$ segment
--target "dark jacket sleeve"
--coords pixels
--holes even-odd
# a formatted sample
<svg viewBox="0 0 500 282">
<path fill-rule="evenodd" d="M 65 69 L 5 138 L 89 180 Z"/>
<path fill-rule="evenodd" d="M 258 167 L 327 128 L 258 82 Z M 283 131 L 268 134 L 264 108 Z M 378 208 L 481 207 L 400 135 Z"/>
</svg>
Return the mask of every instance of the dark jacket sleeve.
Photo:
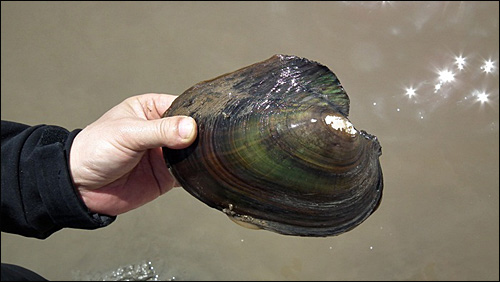
<svg viewBox="0 0 500 282">
<path fill-rule="evenodd" d="M 55 232 L 65 227 L 85 229 L 94 229 L 106 226 L 114 221 L 115 217 L 92 213 L 86 206 L 73 185 L 68 165 L 69 153 L 72 142 L 75 137 L 81 130 L 70 131 L 57 126 L 43 125 L 31 126 L 2 120 L 1 125 L 1 231 L 43 239 Z"/>
</svg>

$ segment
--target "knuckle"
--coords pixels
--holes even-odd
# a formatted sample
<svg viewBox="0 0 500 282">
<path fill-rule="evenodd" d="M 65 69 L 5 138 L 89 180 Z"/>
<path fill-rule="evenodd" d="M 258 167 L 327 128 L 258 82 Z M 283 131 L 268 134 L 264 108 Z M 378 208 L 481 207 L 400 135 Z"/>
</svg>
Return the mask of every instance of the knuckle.
<svg viewBox="0 0 500 282">
<path fill-rule="evenodd" d="M 161 128 L 157 131 L 160 133 L 160 138 L 168 145 L 174 145 L 177 140 L 177 136 L 176 132 L 178 127 L 176 119 L 171 117 L 167 117 L 169 118 L 163 118 L 161 122 L 159 123 Z"/>
</svg>

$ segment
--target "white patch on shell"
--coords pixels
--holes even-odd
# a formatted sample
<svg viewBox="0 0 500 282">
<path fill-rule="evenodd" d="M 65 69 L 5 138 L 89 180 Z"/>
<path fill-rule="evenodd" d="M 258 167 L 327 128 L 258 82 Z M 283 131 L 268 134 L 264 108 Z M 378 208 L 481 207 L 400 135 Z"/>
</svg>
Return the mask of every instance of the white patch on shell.
<svg viewBox="0 0 500 282">
<path fill-rule="evenodd" d="M 358 132 L 354 129 L 353 125 L 347 119 L 343 117 L 331 115 L 327 115 L 325 118 L 325 123 L 331 126 L 333 129 L 343 131 L 348 133 L 352 135 L 354 135 Z"/>
</svg>

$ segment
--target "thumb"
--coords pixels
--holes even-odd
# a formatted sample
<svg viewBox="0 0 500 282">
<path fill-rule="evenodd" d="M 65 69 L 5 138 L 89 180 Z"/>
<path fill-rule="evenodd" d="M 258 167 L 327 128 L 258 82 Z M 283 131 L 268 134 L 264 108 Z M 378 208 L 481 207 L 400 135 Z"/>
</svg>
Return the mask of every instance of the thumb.
<svg viewBox="0 0 500 282">
<path fill-rule="evenodd" d="M 174 149 L 181 149 L 187 147 L 195 140 L 197 132 L 196 123 L 193 118 L 186 116 L 173 116 L 164 118 L 151 120 L 141 121 L 141 124 L 137 126 L 138 131 L 130 132 L 134 136 L 130 136 L 131 140 L 135 140 L 137 147 L 132 149 L 139 150 L 145 150 L 165 146 Z"/>
</svg>

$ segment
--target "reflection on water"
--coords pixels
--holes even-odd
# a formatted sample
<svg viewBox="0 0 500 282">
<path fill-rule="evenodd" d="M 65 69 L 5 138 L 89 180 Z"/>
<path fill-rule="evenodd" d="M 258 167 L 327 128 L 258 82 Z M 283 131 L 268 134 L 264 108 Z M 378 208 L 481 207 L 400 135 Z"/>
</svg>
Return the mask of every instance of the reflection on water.
<svg viewBox="0 0 500 282">
<path fill-rule="evenodd" d="M 378 210 L 357 228 L 339 236 L 323 238 L 299 238 L 242 228 L 180 189 L 175 189 L 144 207 L 121 216 L 109 227 L 95 231 L 64 230 L 43 241 L 2 233 L 2 261 L 23 265 L 51 279 L 70 280 L 72 271 L 102 273 L 142 261 L 151 262 L 159 279 L 194 280 L 499 280 L 499 70 L 499 2 L 433 2 L 365 1 L 355 2 L 129 2 L 76 2 L 46 3 L 3 2 L 1 11 L 2 73 L 2 118 L 34 124 L 42 123 L 57 124 L 70 128 L 82 128 L 128 96 L 148 92 L 180 93 L 196 83 L 279 54 L 297 55 L 321 62 L 338 75 L 351 100 L 351 122 L 377 136 L 383 148 L 384 196 Z"/>
<path fill-rule="evenodd" d="M 410 99 L 414 98 L 416 103 L 424 103 L 432 99 L 428 97 L 438 97 L 445 99 L 454 93 L 461 94 L 466 93 L 459 102 L 469 99 L 472 103 L 474 100 L 483 103 L 489 101 L 488 96 L 484 89 L 489 84 L 494 84 L 498 77 L 496 73 L 496 62 L 489 59 L 476 62 L 476 65 L 468 65 L 466 58 L 461 55 L 455 57 L 455 62 L 450 62 L 443 67 L 434 71 L 434 79 L 431 78 L 418 82 L 416 86 L 412 85 L 405 88 L 405 94 Z M 464 89 L 464 83 L 471 84 Z M 434 91 L 432 91 L 435 95 L 431 94 L 430 90 L 433 86 Z"/>
<path fill-rule="evenodd" d="M 484 59 L 480 56 L 465 56 L 461 54 L 457 56 L 449 56 L 445 54 L 439 58 L 445 62 L 434 62 L 430 65 L 440 64 L 442 67 L 429 68 L 427 73 L 418 79 L 417 78 L 406 79 L 415 82 L 408 86 L 403 86 L 403 96 L 408 97 L 408 102 L 416 107 L 420 107 L 425 109 L 418 112 L 417 119 L 424 119 L 423 112 L 428 112 L 436 110 L 441 106 L 447 107 L 450 103 L 463 104 L 487 104 L 492 107 L 498 107 L 498 81 L 497 62 L 491 59 Z M 399 112 L 399 108 L 395 109 Z"/>
<path fill-rule="evenodd" d="M 131 264 L 119 267 L 115 269 L 102 273 L 94 271 L 90 271 L 89 273 L 85 273 L 81 271 L 74 271 L 72 275 L 75 281 L 81 281 L 159 281 L 158 273 L 157 275 L 155 269 L 151 261 L 145 261 L 135 264 Z M 169 279 L 163 278 L 162 281 L 171 281 L 175 280 L 175 276 Z"/>
</svg>

